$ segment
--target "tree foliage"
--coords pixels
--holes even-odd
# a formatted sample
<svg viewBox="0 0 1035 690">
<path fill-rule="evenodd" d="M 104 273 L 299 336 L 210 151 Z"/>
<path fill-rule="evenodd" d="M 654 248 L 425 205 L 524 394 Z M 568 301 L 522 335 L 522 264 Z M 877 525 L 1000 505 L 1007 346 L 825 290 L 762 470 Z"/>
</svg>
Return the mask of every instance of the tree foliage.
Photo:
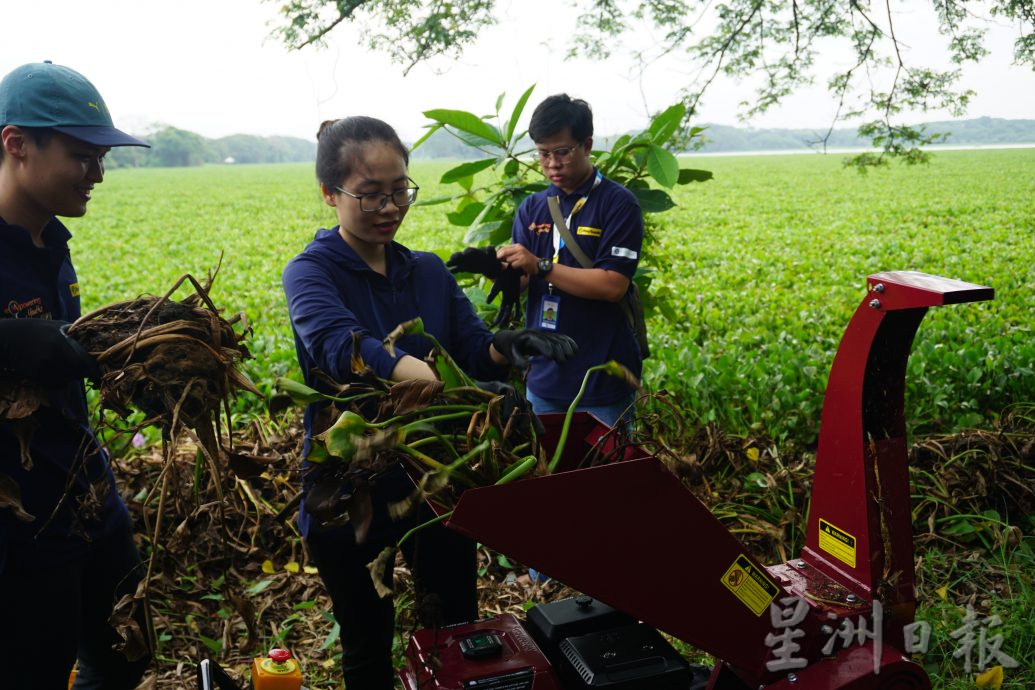
<svg viewBox="0 0 1035 690">
<path fill-rule="evenodd" d="M 685 107 L 685 126 L 694 118 L 710 85 L 719 76 L 762 78 L 756 93 L 742 104 L 745 117 L 764 113 L 799 88 L 823 77 L 838 106 L 830 128 L 843 119 L 867 118 L 859 133 L 872 141 L 881 152 L 855 158 L 858 165 L 881 165 L 895 157 L 911 163 L 927 160 L 923 147 L 939 140 L 942 134 L 900 124 L 905 113 L 946 110 L 956 117 L 964 113 L 974 92 L 960 86 L 961 67 L 982 59 L 987 53 L 984 40 L 988 21 L 1005 20 L 1017 26 L 1014 61 L 1035 67 L 1035 2 L 1031 0 L 930 0 L 954 66 L 945 70 L 923 64 L 923 57 L 910 55 L 901 35 L 908 4 L 865 0 L 673 0 L 567 0 L 581 12 L 571 54 L 593 58 L 608 57 L 623 36 L 648 29 L 661 38 L 650 49 L 632 55 L 645 70 L 661 56 L 675 53 L 685 56 L 692 77 L 679 94 Z M 408 70 L 419 62 L 437 55 L 459 55 L 493 19 L 495 0 L 460 2 L 427 0 L 267 0 L 281 3 L 282 22 L 273 31 L 291 49 L 318 43 L 341 22 L 361 21 L 374 28 L 367 33 L 370 49 L 386 51 Z M 838 45 L 852 54 L 851 64 L 832 71 L 823 56 Z"/>
</svg>

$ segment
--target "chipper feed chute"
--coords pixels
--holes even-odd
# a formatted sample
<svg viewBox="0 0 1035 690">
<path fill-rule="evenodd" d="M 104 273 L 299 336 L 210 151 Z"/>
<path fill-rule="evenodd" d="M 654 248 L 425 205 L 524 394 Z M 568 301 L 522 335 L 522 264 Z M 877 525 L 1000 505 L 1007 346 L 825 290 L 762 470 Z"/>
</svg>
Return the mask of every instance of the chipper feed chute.
<svg viewBox="0 0 1035 690">
<path fill-rule="evenodd" d="M 912 623 L 915 601 L 903 396 L 906 362 L 916 330 L 928 307 L 993 298 L 990 288 L 913 272 L 887 272 L 868 277 L 868 293 L 850 321 L 834 361 L 824 402 L 806 545 L 799 559 L 768 567 L 762 566 L 683 484 L 654 458 L 634 459 L 464 492 L 448 526 L 719 658 L 709 688 L 825 688 L 842 690 L 927 688 L 931 685 L 922 669 L 908 659 L 902 627 Z M 871 635 L 863 643 L 822 650 L 832 635 L 849 624 L 858 627 L 862 615 L 870 622 Z M 794 620 L 794 654 L 781 656 L 772 637 L 789 632 L 790 626 L 778 627 L 780 608 L 789 612 L 800 603 L 801 620 Z M 874 626 L 875 600 L 883 604 L 883 625 Z"/>
</svg>

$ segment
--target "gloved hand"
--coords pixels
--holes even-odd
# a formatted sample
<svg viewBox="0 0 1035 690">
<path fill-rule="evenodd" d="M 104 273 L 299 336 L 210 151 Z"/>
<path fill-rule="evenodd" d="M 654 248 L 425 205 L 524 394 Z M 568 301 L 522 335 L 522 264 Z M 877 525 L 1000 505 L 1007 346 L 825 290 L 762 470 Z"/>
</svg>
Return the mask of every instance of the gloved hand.
<svg viewBox="0 0 1035 690">
<path fill-rule="evenodd" d="M 546 433 L 541 421 L 532 409 L 530 402 L 518 395 L 513 386 L 499 381 L 474 381 L 477 387 L 503 397 L 500 409 L 501 422 L 505 425 L 510 418 L 516 415 L 512 426 L 523 427 L 527 429 L 527 425 L 530 421 L 538 436 Z"/>
<path fill-rule="evenodd" d="M 469 247 L 460 252 L 454 253 L 445 264 L 452 273 L 474 273 L 486 276 L 490 279 L 496 279 L 503 268 L 503 264 L 496 256 L 496 247 L 489 246 L 480 248 Z"/>
<path fill-rule="evenodd" d="M 0 318 L 0 376 L 26 380 L 48 387 L 55 387 L 77 379 L 87 378 L 99 378 L 100 370 L 96 360 L 83 349 L 81 345 L 65 334 L 68 322 L 48 319 L 30 318 Z"/>
<path fill-rule="evenodd" d="M 523 273 L 520 269 L 506 266 L 500 272 L 487 296 L 487 302 L 492 302 L 498 293 L 502 295 L 501 303 L 496 316 L 489 327 L 494 328 L 507 323 L 517 312 L 520 304 L 521 280 Z"/>
<path fill-rule="evenodd" d="M 568 336 L 547 331 L 528 329 L 519 330 L 502 330 L 493 335 L 493 345 L 508 361 L 511 365 L 521 369 L 528 368 L 530 356 L 539 355 L 546 357 L 558 363 L 562 363 L 574 356 L 578 349 L 577 343 Z"/>
</svg>

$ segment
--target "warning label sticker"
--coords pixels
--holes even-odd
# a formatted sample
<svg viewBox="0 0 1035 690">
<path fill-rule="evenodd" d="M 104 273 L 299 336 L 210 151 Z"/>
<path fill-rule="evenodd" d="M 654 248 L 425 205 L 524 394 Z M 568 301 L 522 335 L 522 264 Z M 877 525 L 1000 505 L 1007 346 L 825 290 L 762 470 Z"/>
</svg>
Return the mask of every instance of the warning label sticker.
<svg viewBox="0 0 1035 690">
<path fill-rule="evenodd" d="M 853 568 L 856 568 L 857 541 L 855 537 L 821 518 L 819 518 L 819 530 L 818 545 L 820 549 L 828 553 Z"/>
<path fill-rule="evenodd" d="M 722 578 L 723 585 L 728 589 L 757 616 L 762 616 L 778 593 L 778 588 L 768 576 L 765 571 L 755 566 L 745 556 L 740 555 L 724 574 Z"/>
</svg>

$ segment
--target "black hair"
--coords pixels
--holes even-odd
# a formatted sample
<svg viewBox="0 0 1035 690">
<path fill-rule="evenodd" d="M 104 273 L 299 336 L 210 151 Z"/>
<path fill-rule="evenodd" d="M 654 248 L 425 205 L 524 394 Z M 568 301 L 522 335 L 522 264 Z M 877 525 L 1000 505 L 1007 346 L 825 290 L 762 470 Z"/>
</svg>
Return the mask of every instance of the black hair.
<svg viewBox="0 0 1035 690">
<path fill-rule="evenodd" d="M 528 130 L 531 140 L 537 142 L 560 133 L 568 127 L 577 143 L 581 143 L 593 135 L 593 123 L 592 112 L 588 103 L 581 99 L 573 99 L 563 93 L 548 97 L 538 105 L 532 115 Z"/>
<path fill-rule="evenodd" d="M 328 120 L 322 123 L 317 134 L 317 144 L 316 175 L 319 182 L 329 188 L 338 185 L 351 174 L 360 146 L 369 142 L 384 142 L 395 148 L 402 157 L 407 166 L 409 162 L 409 152 L 392 127 L 379 119 L 365 116 L 354 116 L 335 120 Z"/>
<path fill-rule="evenodd" d="M 55 130 L 49 127 L 33 127 L 16 125 L 35 145 L 38 148 L 44 148 L 54 136 Z M 4 156 L 3 147 L 0 145 L 0 161 Z M 1 130 L 8 125 L 0 125 Z"/>
</svg>

